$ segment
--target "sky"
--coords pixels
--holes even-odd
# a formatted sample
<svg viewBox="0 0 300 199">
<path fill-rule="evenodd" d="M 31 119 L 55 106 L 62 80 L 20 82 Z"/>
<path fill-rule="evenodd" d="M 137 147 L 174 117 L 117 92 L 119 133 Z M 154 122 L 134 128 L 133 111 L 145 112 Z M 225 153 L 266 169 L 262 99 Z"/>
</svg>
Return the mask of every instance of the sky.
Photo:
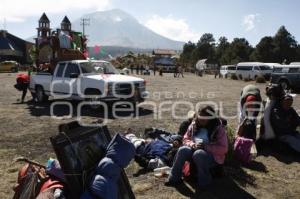
<svg viewBox="0 0 300 199">
<path fill-rule="evenodd" d="M 108 10 L 118 8 L 128 13 L 134 17 L 142 24 L 146 26 L 155 32 L 174 40 L 183 41 L 185 42 L 190 41 L 197 42 L 203 33 L 212 33 L 216 40 L 221 36 L 226 36 L 231 42 L 234 37 L 243 37 L 247 39 L 251 45 L 255 46 L 263 36 L 273 36 L 281 25 L 285 25 L 287 29 L 300 43 L 300 28 L 298 20 L 300 19 L 300 0 L 153 0 L 149 1 L 143 0 L 1 0 L 0 7 L 0 29 L 6 29 L 11 33 L 25 39 L 37 34 L 36 33 L 37 21 L 43 12 L 47 12 L 46 13 L 51 22 L 51 26 L 58 26 L 66 14 L 72 22 L 84 15 L 91 12 Z"/>
</svg>

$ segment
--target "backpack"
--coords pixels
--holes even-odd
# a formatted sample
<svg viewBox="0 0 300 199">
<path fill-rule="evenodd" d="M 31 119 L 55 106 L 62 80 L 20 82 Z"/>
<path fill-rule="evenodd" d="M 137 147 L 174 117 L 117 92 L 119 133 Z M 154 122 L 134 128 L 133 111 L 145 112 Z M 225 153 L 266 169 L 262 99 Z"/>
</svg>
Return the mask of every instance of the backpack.
<svg viewBox="0 0 300 199">
<path fill-rule="evenodd" d="M 41 186 L 45 180 L 46 176 L 45 169 L 35 165 L 28 163 L 26 163 L 19 171 L 18 176 L 17 183 L 14 189 L 15 195 L 14 193 L 13 199 L 34 199 L 39 194 Z"/>
<path fill-rule="evenodd" d="M 252 158 L 251 153 L 251 148 L 253 144 L 254 143 L 252 139 L 250 139 L 243 137 L 238 136 L 235 140 L 234 144 L 233 153 L 234 158 L 242 162 L 243 163 L 248 163 L 250 162 Z"/>
<path fill-rule="evenodd" d="M 256 140 L 256 121 L 254 120 L 249 119 L 245 119 L 241 125 L 239 126 L 238 133 L 237 131 L 238 136 L 243 137 L 249 139 Z"/>
</svg>

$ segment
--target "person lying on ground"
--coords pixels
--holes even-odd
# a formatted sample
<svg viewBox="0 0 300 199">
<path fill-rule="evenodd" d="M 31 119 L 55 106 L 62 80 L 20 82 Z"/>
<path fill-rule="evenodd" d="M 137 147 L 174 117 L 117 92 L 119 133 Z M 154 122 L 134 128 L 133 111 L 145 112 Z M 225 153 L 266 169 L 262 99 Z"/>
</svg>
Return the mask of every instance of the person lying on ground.
<svg viewBox="0 0 300 199">
<path fill-rule="evenodd" d="M 298 152 L 300 152 L 300 135 L 296 128 L 300 126 L 300 117 L 292 106 L 293 102 L 293 98 L 290 94 L 286 94 L 274 108 L 271 113 L 271 124 L 272 126 L 277 139 L 280 141 L 285 143 L 293 149 Z"/>
<path fill-rule="evenodd" d="M 133 134 L 131 129 L 129 129 L 124 133 L 125 137 L 131 141 L 134 145 L 136 149 L 136 153 L 135 160 L 140 166 L 150 170 L 166 166 L 172 166 L 174 158 L 178 149 L 182 143 L 182 137 L 178 135 L 170 135 L 170 139 L 160 139 L 158 135 L 157 138 L 152 137 L 152 138 L 149 137 L 145 139 L 137 137 L 135 134 Z"/>
<path fill-rule="evenodd" d="M 211 183 L 212 179 L 210 169 L 218 165 L 222 165 L 224 162 L 228 147 L 227 138 L 224 126 L 223 127 L 222 122 L 216 114 L 215 110 L 211 106 L 207 106 L 199 110 L 195 119 L 190 126 L 183 139 L 183 146 L 178 149 L 172 169 L 168 181 L 164 184 L 167 186 L 176 186 L 182 183 L 182 170 L 184 165 L 186 161 L 188 161 L 195 164 L 196 168 L 197 176 L 197 180 L 199 188 L 201 188 Z"/>
</svg>

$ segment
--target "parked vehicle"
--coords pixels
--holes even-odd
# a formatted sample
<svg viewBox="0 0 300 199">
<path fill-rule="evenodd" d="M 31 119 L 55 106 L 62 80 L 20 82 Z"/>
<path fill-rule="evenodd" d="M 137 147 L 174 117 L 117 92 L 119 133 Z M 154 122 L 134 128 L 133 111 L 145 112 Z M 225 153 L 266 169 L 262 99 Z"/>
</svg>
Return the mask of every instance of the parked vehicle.
<svg viewBox="0 0 300 199">
<path fill-rule="evenodd" d="M 264 64 L 270 66 L 273 70 L 275 67 L 279 67 L 282 65 L 278 63 L 264 63 Z"/>
<path fill-rule="evenodd" d="M 290 65 L 300 65 L 300 62 L 291 62 Z"/>
<path fill-rule="evenodd" d="M 234 65 L 223 65 L 222 67 L 221 65 L 220 72 L 221 75 L 224 79 L 224 77 L 226 78 L 231 76 L 231 74 L 235 74 L 236 72 L 236 66 Z"/>
<path fill-rule="evenodd" d="M 120 70 L 120 74 L 124 75 L 128 75 L 130 72 L 131 71 L 127 68 L 124 68 Z"/>
<path fill-rule="evenodd" d="M 175 71 L 176 67 L 174 66 L 169 65 L 171 66 L 164 65 L 166 66 L 160 65 L 162 66 L 158 66 L 158 68 L 161 68 L 164 74 L 165 73 L 173 73 Z"/>
<path fill-rule="evenodd" d="M 50 95 L 56 98 L 79 100 L 104 101 L 108 102 L 121 101 L 129 101 L 135 104 L 142 102 L 148 93 L 145 89 L 145 80 L 139 78 L 126 75 L 120 75 L 115 68 L 110 62 L 92 60 L 94 61 L 82 60 L 74 60 L 68 61 L 58 62 L 53 74 L 47 73 L 39 73 L 31 76 L 30 87 L 31 92 L 36 94 L 38 103 L 47 100 Z"/>
<path fill-rule="evenodd" d="M 298 65 L 283 65 L 279 67 L 275 67 L 274 70 L 274 71 L 271 76 L 271 83 L 280 84 L 281 84 L 282 87 L 287 90 L 291 89 L 295 90 L 300 88 L 300 64 Z"/>
<path fill-rule="evenodd" d="M 14 61 L 4 61 L 0 63 L 0 72 L 18 72 L 19 70 L 19 66 L 18 62 Z"/>
<path fill-rule="evenodd" d="M 267 80 L 270 78 L 272 71 L 273 71 L 271 67 L 263 63 L 259 62 L 243 62 L 237 64 L 236 74 L 239 79 L 243 79 L 244 80 L 246 79 L 250 80 L 254 80 L 259 76 L 264 76 Z"/>
</svg>

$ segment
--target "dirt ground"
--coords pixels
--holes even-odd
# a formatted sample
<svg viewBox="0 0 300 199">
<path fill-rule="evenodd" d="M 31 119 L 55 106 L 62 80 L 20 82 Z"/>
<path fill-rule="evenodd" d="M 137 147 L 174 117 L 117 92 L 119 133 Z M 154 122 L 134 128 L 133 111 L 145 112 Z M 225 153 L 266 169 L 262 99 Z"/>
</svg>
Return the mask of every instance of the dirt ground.
<svg viewBox="0 0 300 199">
<path fill-rule="evenodd" d="M 137 164 L 133 163 L 125 170 L 137 199 L 144 199 L 153 198 L 157 199 L 170 198 L 270 198 L 300 198 L 300 158 L 293 154 L 274 152 L 269 151 L 258 156 L 256 160 L 248 168 L 235 165 L 229 165 L 225 166 L 226 176 L 220 179 L 216 179 L 209 189 L 201 193 L 194 193 L 194 188 L 188 184 L 178 189 L 165 187 L 163 183 L 165 178 L 156 179 L 151 173 L 142 174 Z M 211 76 L 198 77 L 187 73 L 184 78 L 174 78 L 170 73 L 163 76 L 143 76 L 147 82 L 147 90 L 151 93 L 147 105 L 143 105 L 138 118 L 126 117 L 109 120 L 108 127 L 111 133 L 122 132 L 130 126 L 137 135 L 142 135 L 145 128 L 150 127 L 163 128 L 172 132 L 176 132 L 182 119 L 174 119 L 169 107 L 174 106 L 173 115 L 184 117 L 188 110 L 196 107 L 197 102 L 216 103 L 224 115 L 232 117 L 228 121 L 230 126 L 237 127 L 237 111 L 239 95 L 242 87 L 252 82 L 247 82 L 225 79 L 215 79 Z M 12 188 L 16 181 L 19 164 L 13 163 L 13 159 L 20 156 L 24 156 L 42 163 L 46 163 L 47 159 L 55 156 L 48 138 L 56 134 L 58 125 L 75 119 L 55 119 L 50 117 L 50 103 L 38 105 L 30 103 L 20 104 L 16 101 L 20 98 L 21 93 L 14 88 L 16 74 L 0 73 L 0 158 L 0 199 L 11 198 L 13 194 Z M 85 122 L 91 122 L 101 117 L 101 113 L 86 113 Z M 296 96 L 294 103 L 295 108 L 300 109 L 300 97 Z M 258 84 L 263 94 L 267 84 Z M 27 100 L 31 100 L 28 95 Z M 192 102 L 188 106 L 187 102 Z"/>
</svg>

